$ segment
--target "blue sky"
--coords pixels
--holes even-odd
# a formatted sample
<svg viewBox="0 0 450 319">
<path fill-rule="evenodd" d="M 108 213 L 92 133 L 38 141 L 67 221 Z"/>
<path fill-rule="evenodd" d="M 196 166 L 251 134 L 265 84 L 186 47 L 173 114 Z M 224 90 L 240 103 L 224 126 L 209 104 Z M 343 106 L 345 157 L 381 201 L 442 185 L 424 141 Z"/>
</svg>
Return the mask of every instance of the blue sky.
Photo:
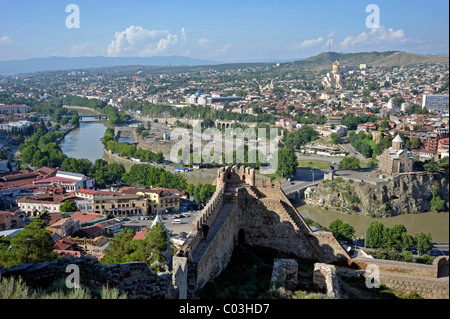
<svg viewBox="0 0 450 319">
<path fill-rule="evenodd" d="M 127 56 L 178 55 L 226 62 L 254 60 L 283 60 L 309 57 L 325 51 L 348 52 L 397 50 L 421 54 L 449 54 L 449 2 L 445 0 L 409 1 L 350 0 L 346 1 L 307 1 L 229 0 L 225 1 L 209 0 L 157 1 L 149 0 L 111 1 L 95 0 L 57 0 L 47 1 L 25 0 L 0 0 L 0 61 L 5 60 L 53 56 Z M 80 28 L 67 28 L 66 19 L 70 13 L 65 13 L 68 4 L 76 4 L 80 11 Z M 366 6 L 374 3 L 379 7 L 380 25 L 376 30 L 366 26 L 366 19 L 372 12 L 366 13 Z"/>
</svg>

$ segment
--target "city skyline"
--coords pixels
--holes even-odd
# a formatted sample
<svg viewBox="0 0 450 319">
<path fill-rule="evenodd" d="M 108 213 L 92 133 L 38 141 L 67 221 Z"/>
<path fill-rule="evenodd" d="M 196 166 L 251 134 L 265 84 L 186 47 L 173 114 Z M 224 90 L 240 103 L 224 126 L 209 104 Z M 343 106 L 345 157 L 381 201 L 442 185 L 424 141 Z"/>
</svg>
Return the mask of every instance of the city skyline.
<svg viewBox="0 0 450 319">
<path fill-rule="evenodd" d="M 346 1 L 336 4 L 329 1 L 314 3 L 299 1 L 261 1 L 257 3 L 248 1 L 230 1 L 223 3 L 200 1 L 189 2 L 173 1 L 162 3 L 136 0 L 125 2 L 86 1 L 82 0 L 72 2 L 48 1 L 42 4 L 29 1 L 16 2 L 3 0 L 0 15 L 0 61 L 28 59 L 38 57 L 61 56 L 71 57 L 90 56 L 123 57 L 180 56 L 221 62 L 291 60 L 306 58 L 326 51 L 345 52 L 379 51 L 397 50 L 418 54 L 448 55 L 449 44 L 448 37 L 448 2 L 438 0 L 429 2 L 412 1 L 407 4 L 383 1 L 372 2 Z M 79 27 L 70 28 L 67 23 L 74 11 L 66 10 L 73 3 L 79 10 Z M 366 22 L 374 12 L 368 9 L 370 5 L 376 5 L 379 10 L 379 26 L 373 29 Z"/>
</svg>

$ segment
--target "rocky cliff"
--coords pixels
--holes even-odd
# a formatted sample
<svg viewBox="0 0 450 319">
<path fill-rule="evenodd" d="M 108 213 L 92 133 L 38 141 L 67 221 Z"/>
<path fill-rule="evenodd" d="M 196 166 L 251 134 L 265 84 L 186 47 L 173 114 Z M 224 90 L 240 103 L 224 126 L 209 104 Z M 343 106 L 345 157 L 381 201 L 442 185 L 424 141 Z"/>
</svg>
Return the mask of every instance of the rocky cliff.
<svg viewBox="0 0 450 319">
<path fill-rule="evenodd" d="M 312 199 L 313 203 L 321 204 L 325 207 L 345 213 L 352 213 L 371 216 L 372 217 L 384 217 L 404 214 L 428 212 L 432 210 L 431 201 L 433 197 L 433 191 L 435 184 L 439 185 L 440 196 L 445 202 L 444 211 L 448 212 L 449 208 L 449 182 L 448 178 L 437 178 L 429 174 L 412 174 L 398 176 L 385 185 L 375 185 L 363 182 L 356 182 L 349 180 L 345 181 L 339 178 L 332 181 L 323 181 L 319 183 Z"/>
</svg>

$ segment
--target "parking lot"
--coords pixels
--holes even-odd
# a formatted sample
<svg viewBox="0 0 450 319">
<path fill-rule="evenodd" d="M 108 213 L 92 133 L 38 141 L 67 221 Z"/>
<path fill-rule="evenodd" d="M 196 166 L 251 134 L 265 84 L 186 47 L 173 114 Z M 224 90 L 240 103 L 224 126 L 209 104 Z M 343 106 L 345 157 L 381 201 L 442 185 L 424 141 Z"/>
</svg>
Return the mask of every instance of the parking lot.
<svg viewBox="0 0 450 319">
<path fill-rule="evenodd" d="M 168 230 L 171 237 L 176 237 L 182 232 L 189 234 L 192 230 L 192 223 L 200 211 L 196 211 L 192 212 L 183 213 L 175 214 L 161 214 L 160 216 L 164 225 Z M 132 217 L 127 217 L 123 225 L 123 226 L 139 230 L 144 227 L 150 227 L 153 222 L 154 218 L 153 216 L 145 216 L 143 221 L 140 216 L 134 216 Z M 180 223 L 172 223 L 174 219 L 179 219 Z"/>
</svg>

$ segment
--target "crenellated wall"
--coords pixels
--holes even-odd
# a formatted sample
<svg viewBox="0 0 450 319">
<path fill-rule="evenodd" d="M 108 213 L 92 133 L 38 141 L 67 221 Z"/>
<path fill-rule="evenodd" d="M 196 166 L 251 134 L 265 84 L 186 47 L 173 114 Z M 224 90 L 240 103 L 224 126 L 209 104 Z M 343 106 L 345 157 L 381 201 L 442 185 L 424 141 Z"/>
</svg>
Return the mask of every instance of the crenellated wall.
<svg viewBox="0 0 450 319">
<path fill-rule="evenodd" d="M 231 183 L 244 183 L 251 186 L 255 186 L 255 173 L 254 169 L 247 167 L 242 166 L 238 168 L 236 165 L 232 167 L 224 167 L 218 169 L 217 178 L 215 182 L 217 186 L 218 185 L 224 183 L 230 184 Z"/>
<path fill-rule="evenodd" d="M 195 270 L 195 289 L 199 289 L 219 274 L 226 267 L 232 254 L 234 247 L 239 241 L 255 245 L 267 247 L 294 254 L 306 258 L 314 259 L 324 262 L 347 263 L 350 258 L 331 233 L 323 232 L 317 238 L 281 189 L 281 185 L 278 181 L 274 184 L 259 182 L 256 186 L 254 176 L 254 170 L 243 167 L 225 167 L 218 170 L 216 185 L 216 191 L 208 203 L 193 223 L 193 236 L 186 241 L 177 254 L 177 258 L 183 258 L 174 263 L 174 280 L 180 288 L 180 296 L 189 296 L 188 284 L 183 284 L 186 272 L 185 267 Z M 208 225 L 210 229 L 207 242 L 203 241 L 202 224 Z M 191 261 L 187 256 L 187 250 L 191 257 Z"/>
</svg>

